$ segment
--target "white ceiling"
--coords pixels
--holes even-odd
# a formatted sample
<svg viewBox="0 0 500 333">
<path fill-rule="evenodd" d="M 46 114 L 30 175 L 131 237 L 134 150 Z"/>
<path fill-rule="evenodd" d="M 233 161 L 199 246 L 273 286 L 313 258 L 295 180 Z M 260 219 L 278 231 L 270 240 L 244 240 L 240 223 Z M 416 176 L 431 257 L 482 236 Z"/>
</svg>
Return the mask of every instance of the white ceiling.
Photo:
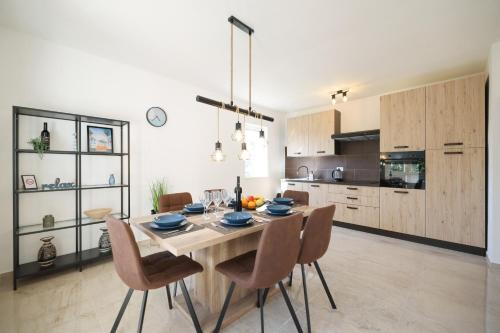
<svg viewBox="0 0 500 333">
<path fill-rule="evenodd" d="M 271 0 L 178 1 L 154 0 L 129 1 L 121 0 L 1 0 L 0 5 L 0 24 L 97 55 L 135 66 L 220 93 L 219 98 L 229 100 L 229 25 L 227 17 L 234 15 L 255 29 L 253 44 L 254 64 L 253 102 L 276 110 L 289 111 L 328 104 L 331 91 L 347 88 L 351 90 L 350 98 L 358 98 L 485 70 L 490 44 L 500 39 L 500 0 L 342 0 Z M 235 83 L 237 96 L 247 99 L 247 36 L 235 29 L 237 38 Z"/>
</svg>

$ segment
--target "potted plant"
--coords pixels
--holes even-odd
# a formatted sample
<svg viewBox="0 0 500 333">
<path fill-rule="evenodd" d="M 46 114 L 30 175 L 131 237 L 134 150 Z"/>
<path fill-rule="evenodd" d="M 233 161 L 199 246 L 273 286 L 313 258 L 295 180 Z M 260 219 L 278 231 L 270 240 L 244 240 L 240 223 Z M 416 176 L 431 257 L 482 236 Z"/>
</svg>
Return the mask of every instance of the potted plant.
<svg viewBox="0 0 500 333">
<path fill-rule="evenodd" d="M 152 208 L 151 212 L 152 214 L 156 214 L 159 210 L 159 201 L 161 196 L 167 193 L 167 185 L 164 179 L 158 180 L 153 182 L 150 186 L 151 199 L 152 203 Z"/>
<path fill-rule="evenodd" d="M 35 138 L 33 138 L 27 142 L 32 145 L 34 151 L 35 150 L 37 152 L 40 159 L 43 159 L 44 153 L 44 152 L 48 150 L 47 146 L 46 145 L 39 136 Z"/>
</svg>

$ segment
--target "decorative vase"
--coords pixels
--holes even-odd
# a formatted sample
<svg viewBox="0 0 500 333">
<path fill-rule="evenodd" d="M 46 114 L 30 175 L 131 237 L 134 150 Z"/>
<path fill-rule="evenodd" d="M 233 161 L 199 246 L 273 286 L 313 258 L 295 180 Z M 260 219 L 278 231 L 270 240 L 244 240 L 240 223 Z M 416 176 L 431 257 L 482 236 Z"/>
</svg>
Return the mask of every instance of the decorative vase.
<svg viewBox="0 0 500 333">
<path fill-rule="evenodd" d="M 109 177 L 108 181 L 109 185 L 115 185 L 115 178 L 114 174 L 111 174 Z"/>
<path fill-rule="evenodd" d="M 99 250 L 102 253 L 106 253 L 110 251 L 111 251 L 111 241 L 109 236 L 108 229 L 105 227 L 103 227 L 99 229 L 103 232 L 99 239 L 99 244 L 98 242 Z"/>
<path fill-rule="evenodd" d="M 56 257 L 56 249 L 55 245 L 51 243 L 51 240 L 55 237 L 51 236 L 46 236 L 48 237 L 43 237 L 40 239 L 43 243 L 38 252 L 38 262 L 42 268 L 50 267 L 54 264 Z"/>
<path fill-rule="evenodd" d="M 43 218 L 43 228 L 52 228 L 54 227 L 55 219 L 53 215 L 49 214 L 50 215 L 45 215 Z"/>
</svg>

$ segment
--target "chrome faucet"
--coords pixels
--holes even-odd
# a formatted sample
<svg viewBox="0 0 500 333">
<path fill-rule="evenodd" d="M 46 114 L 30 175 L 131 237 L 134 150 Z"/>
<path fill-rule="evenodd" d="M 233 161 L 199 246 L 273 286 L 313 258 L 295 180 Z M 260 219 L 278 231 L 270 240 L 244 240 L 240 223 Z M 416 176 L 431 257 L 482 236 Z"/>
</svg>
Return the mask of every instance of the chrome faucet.
<svg viewBox="0 0 500 333">
<path fill-rule="evenodd" d="M 303 165 L 301 167 L 300 165 L 297 169 L 297 176 L 299 176 L 299 172 L 301 168 L 306 168 L 306 177 L 308 177 L 309 173 L 309 168 L 307 166 Z"/>
</svg>

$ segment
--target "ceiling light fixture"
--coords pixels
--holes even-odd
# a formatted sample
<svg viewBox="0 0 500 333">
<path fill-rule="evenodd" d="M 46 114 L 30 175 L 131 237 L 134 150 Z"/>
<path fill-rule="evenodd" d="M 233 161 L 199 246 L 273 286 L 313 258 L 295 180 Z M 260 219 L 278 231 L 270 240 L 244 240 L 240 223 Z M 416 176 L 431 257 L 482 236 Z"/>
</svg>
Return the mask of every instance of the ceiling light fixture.
<svg viewBox="0 0 500 333">
<path fill-rule="evenodd" d="M 238 156 L 240 160 L 247 160 L 250 158 L 250 154 L 248 150 L 247 151 L 247 146 L 245 140 L 245 135 L 243 135 L 243 140 L 241 144 L 241 150 Z M 244 117 L 243 126 L 243 133 L 245 133 L 246 123 L 246 117 Z"/>
<path fill-rule="evenodd" d="M 347 102 L 348 100 L 347 93 L 350 91 L 347 89 L 345 90 L 339 90 L 332 94 L 331 97 L 331 101 L 332 105 L 335 105 L 337 101 L 336 100 L 336 96 L 338 95 L 342 95 L 342 98 L 343 102 Z"/>
<path fill-rule="evenodd" d="M 224 161 L 225 157 L 225 156 L 222 151 L 222 145 L 220 141 L 220 114 L 220 108 L 218 108 L 217 115 L 217 141 L 215 144 L 215 150 L 212 156 L 213 161 L 219 162 Z"/>
</svg>

